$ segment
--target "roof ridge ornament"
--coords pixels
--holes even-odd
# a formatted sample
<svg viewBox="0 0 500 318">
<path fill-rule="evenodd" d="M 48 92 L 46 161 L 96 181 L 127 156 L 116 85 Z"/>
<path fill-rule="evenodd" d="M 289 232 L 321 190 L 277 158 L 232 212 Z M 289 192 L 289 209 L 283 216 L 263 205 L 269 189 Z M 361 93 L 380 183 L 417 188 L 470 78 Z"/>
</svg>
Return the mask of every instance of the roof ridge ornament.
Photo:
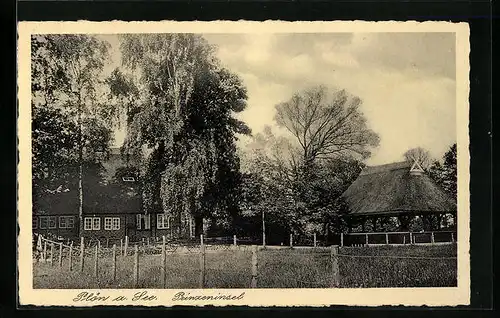
<svg viewBox="0 0 500 318">
<path fill-rule="evenodd" d="M 424 169 L 422 167 L 419 163 L 418 160 L 414 160 L 414 162 L 410 169 L 410 174 L 415 175 L 422 175 L 420 174 L 424 173 Z"/>
</svg>

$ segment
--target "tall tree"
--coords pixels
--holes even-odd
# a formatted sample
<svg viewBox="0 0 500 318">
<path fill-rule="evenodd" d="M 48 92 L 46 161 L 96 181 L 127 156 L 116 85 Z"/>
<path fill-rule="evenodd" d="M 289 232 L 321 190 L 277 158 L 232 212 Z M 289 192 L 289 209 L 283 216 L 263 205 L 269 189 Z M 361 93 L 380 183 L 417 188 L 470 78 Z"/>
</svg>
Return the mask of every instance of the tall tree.
<svg viewBox="0 0 500 318">
<path fill-rule="evenodd" d="M 233 117 L 233 113 L 241 112 L 246 106 L 246 90 L 238 77 L 221 67 L 214 54 L 214 49 L 200 36 L 189 34 L 157 34 L 153 35 L 128 35 L 124 37 L 121 45 L 124 66 L 141 73 L 139 86 L 144 94 L 137 112 L 133 116 L 126 142 L 133 148 L 141 148 L 148 147 L 152 152 L 147 159 L 148 163 L 144 172 L 145 202 L 147 211 L 162 211 L 172 213 L 180 224 L 184 216 L 197 216 L 198 233 L 201 225 L 200 218 L 208 216 L 223 220 L 227 210 L 236 209 L 235 205 L 239 167 L 235 143 L 237 133 L 249 133 L 248 127 Z"/>
<path fill-rule="evenodd" d="M 294 137 L 302 151 L 302 161 L 306 165 L 315 161 L 316 159 L 342 155 L 350 156 L 355 155 L 365 159 L 370 153 L 370 147 L 378 146 L 379 136 L 367 127 L 366 120 L 360 109 L 361 101 L 358 97 L 352 96 L 344 90 L 330 92 L 325 86 L 319 86 L 294 94 L 291 99 L 276 106 L 276 114 L 275 119 L 278 125 L 287 129 Z"/>
<path fill-rule="evenodd" d="M 128 74 L 125 74 L 121 68 L 115 68 L 109 76 L 105 79 L 105 83 L 109 86 L 109 97 L 116 105 L 120 105 L 115 108 L 117 113 L 124 114 L 125 120 L 125 136 L 130 128 L 134 114 L 139 111 L 139 105 L 138 101 L 140 97 L 139 87 L 137 87 L 133 77 Z M 125 151 L 127 164 L 128 166 L 131 149 L 128 148 L 128 143 L 125 143 L 121 151 Z M 118 126 L 120 127 L 121 120 L 118 120 Z"/>
<path fill-rule="evenodd" d="M 405 160 L 411 163 L 417 162 L 424 170 L 428 170 L 432 164 L 433 160 L 431 155 L 429 151 L 421 147 L 416 147 L 418 148 L 414 148 L 410 149 L 404 153 Z"/>
<path fill-rule="evenodd" d="M 342 171 L 352 171 L 351 175 L 356 177 L 360 169 L 360 160 L 369 157 L 372 148 L 377 146 L 379 142 L 379 136 L 369 128 L 360 107 L 362 103 L 361 99 L 348 93 L 344 90 L 330 90 L 324 86 L 317 86 L 294 94 L 288 101 L 276 105 L 276 112 L 275 119 L 279 126 L 286 128 L 293 137 L 296 146 L 292 148 L 292 154 L 289 167 L 292 177 L 292 187 L 295 204 L 297 208 L 296 217 L 303 226 L 308 223 L 317 222 L 322 223 L 325 228 L 340 230 L 339 213 L 343 213 L 345 204 L 339 201 L 340 195 L 353 180 L 351 177 L 341 181 Z M 336 165 L 342 168 L 335 170 Z"/>
<path fill-rule="evenodd" d="M 101 102 L 100 76 L 108 55 L 108 44 L 94 37 L 86 35 L 37 35 L 32 37 L 33 50 L 32 57 L 32 68 L 33 107 L 47 107 L 52 109 L 52 113 L 59 112 L 65 117 L 61 122 L 70 121 L 76 125 L 76 155 L 78 167 L 79 210 L 80 226 L 82 228 L 83 198 L 83 173 L 84 161 L 88 158 L 93 158 L 99 153 L 106 151 L 111 137 L 110 131 L 104 123 L 111 118 L 114 110 Z M 67 129 L 62 129 L 61 136 L 68 133 Z M 56 145 L 57 149 L 62 145 Z"/>
<path fill-rule="evenodd" d="M 454 198 L 457 199 L 457 145 L 454 143 L 444 155 L 441 162 L 436 160 L 430 168 L 430 176 L 448 193 Z"/>
<path fill-rule="evenodd" d="M 319 160 L 310 164 L 306 172 L 299 174 L 294 168 L 297 154 L 287 138 L 274 135 L 271 129 L 267 126 L 262 133 L 256 134 L 243 152 L 243 166 L 246 173 L 243 185 L 244 193 L 241 204 L 246 217 L 255 218 L 261 215 L 270 223 L 266 228 L 269 233 L 293 232 L 298 235 L 313 231 L 326 234 L 327 230 L 336 231 L 342 230 L 343 225 L 340 216 L 347 211 L 340 197 L 345 190 L 357 177 L 363 165 L 357 160 L 350 158 L 334 158 Z"/>
</svg>

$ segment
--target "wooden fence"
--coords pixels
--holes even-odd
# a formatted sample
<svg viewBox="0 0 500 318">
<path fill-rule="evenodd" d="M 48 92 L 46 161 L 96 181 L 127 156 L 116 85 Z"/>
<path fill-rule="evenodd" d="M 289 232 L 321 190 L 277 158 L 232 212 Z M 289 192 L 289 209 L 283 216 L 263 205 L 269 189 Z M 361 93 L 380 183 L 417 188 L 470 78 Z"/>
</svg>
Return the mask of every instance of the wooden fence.
<svg viewBox="0 0 500 318">
<path fill-rule="evenodd" d="M 167 251 L 179 253 L 197 253 L 199 256 L 199 288 L 204 288 L 206 285 L 206 262 L 207 246 L 206 241 L 212 240 L 200 237 L 200 244 L 194 248 L 184 246 L 182 250 L 168 245 L 166 240 L 163 236 L 161 243 L 156 245 L 151 244 L 147 245 L 141 245 L 137 242 L 133 243 L 133 249 L 130 249 L 128 239 L 119 248 L 114 243 L 110 249 L 97 244 L 91 247 L 87 246 L 82 237 L 79 246 L 75 246 L 72 242 L 68 245 L 45 238 L 41 235 L 36 235 L 37 239 L 36 248 L 34 249 L 37 254 L 36 260 L 54 266 L 56 258 L 58 266 L 62 267 L 64 257 L 67 261 L 67 270 L 73 271 L 76 262 L 78 265 L 78 271 L 83 272 L 87 261 L 92 261 L 92 273 L 94 277 L 98 277 L 99 273 L 99 261 L 101 257 L 111 255 L 111 274 L 113 281 L 117 278 L 117 256 L 133 256 L 133 284 L 137 288 L 139 281 L 139 261 L 140 255 L 161 253 L 161 279 L 165 288 L 167 278 L 166 262 L 167 260 Z M 248 246 L 237 245 L 237 240 L 233 236 L 233 245 L 222 245 L 227 250 L 236 249 L 234 248 L 251 250 L 251 279 L 250 288 L 257 288 L 258 284 L 258 250 L 264 248 L 256 245 Z M 338 256 L 339 246 L 331 246 L 330 249 L 332 269 L 332 277 L 331 287 L 338 287 L 339 281 Z M 269 246 L 266 249 L 282 248 L 277 246 Z M 217 247 L 213 250 L 217 251 Z"/>
<path fill-rule="evenodd" d="M 100 268 L 99 263 L 102 257 L 111 257 L 111 277 L 114 282 L 117 278 L 117 264 L 123 256 L 133 256 L 133 284 L 136 289 L 139 285 L 140 265 L 140 257 L 153 254 L 161 254 L 160 272 L 162 285 L 166 289 L 167 279 L 167 253 L 180 253 L 197 254 L 199 258 L 199 278 L 198 285 L 200 289 L 206 287 L 206 261 L 207 252 L 211 252 L 223 250 L 245 250 L 251 253 L 251 259 L 248 265 L 251 270 L 250 288 L 258 287 L 259 267 L 259 250 L 312 248 L 303 246 L 293 246 L 293 236 L 290 236 L 290 246 L 275 246 L 239 245 L 236 237 L 232 237 L 232 244 L 227 244 L 229 238 L 205 238 L 201 235 L 198 244 L 192 245 L 169 244 L 163 236 L 161 241 L 147 242 L 137 242 L 129 243 L 127 236 L 120 245 L 114 244 L 110 247 L 103 246 L 98 242 L 92 246 L 88 246 L 82 237 L 79 245 L 74 245 L 72 241 L 69 245 L 47 239 L 40 235 L 36 235 L 35 260 L 54 266 L 63 267 L 63 257 L 69 271 L 77 270 L 83 273 L 86 262 L 92 262 L 92 273 L 94 277 L 99 277 Z M 331 275 L 330 287 L 339 287 L 340 278 L 339 267 L 339 257 L 378 257 L 376 256 L 356 256 L 339 254 L 339 245 L 333 245 L 329 247 Z M 415 235 L 410 233 L 409 244 L 415 244 Z M 214 242 L 222 242 L 225 244 L 214 244 Z M 323 255 L 326 248 L 321 248 Z M 386 234 L 386 243 L 389 234 Z"/>
</svg>

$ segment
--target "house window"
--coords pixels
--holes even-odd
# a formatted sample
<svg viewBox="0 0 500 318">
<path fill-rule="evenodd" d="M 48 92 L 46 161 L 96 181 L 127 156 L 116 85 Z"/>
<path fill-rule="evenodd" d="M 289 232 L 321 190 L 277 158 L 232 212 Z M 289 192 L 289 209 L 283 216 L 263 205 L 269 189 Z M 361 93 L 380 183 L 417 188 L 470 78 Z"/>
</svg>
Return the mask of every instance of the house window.
<svg viewBox="0 0 500 318">
<path fill-rule="evenodd" d="M 160 229 L 165 229 L 169 228 L 169 220 L 170 220 L 169 216 L 168 216 L 164 214 L 158 214 L 157 217 L 157 228 Z"/>
<path fill-rule="evenodd" d="M 112 228 L 112 218 L 105 218 L 104 223 L 104 229 L 107 230 L 111 230 Z"/>
<path fill-rule="evenodd" d="M 48 217 L 44 216 L 42 216 L 38 219 L 40 219 L 40 227 L 38 228 L 43 229 L 47 229 L 48 227 Z"/>
<path fill-rule="evenodd" d="M 141 214 L 137 214 L 136 218 L 137 228 L 138 229 L 150 229 L 150 216 L 149 214 L 145 215 Z"/>
<path fill-rule="evenodd" d="M 133 177 L 128 176 L 126 177 L 122 177 L 122 180 L 125 182 L 135 182 L 135 178 Z"/>
<path fill-rule="evenodd" d="M 84 221 L 84 229 L 87 230 L 92 230 L 92 218 L 88 218 L 86 217 Z"/>
<path fill-rule="evenodd" d="M 74 217 L 72 216 L 60 216 L 59 219 L 59 228 L 68 229 L 73 228 L 74 226 Z"/>
<path fill-rule="evenodd" d="M 56 216 L 51 216 L 49 217 L 48 228 L 51 229 L 55 229 L 57 226 L 57 221 L 56 223 L 57 219 Z"/>
<path fill-rule="evenodd" d="M 74 228 L 74 217 L 72 216 L 68 216 L 67 219 L 67 228 Z"/>
<path fill-rule="evenodd" d="M 95 217 L 91 218 L 92 217 L 88 217 L 84 219 L 84 229 L 87 230 L 100 230 L 100 219 L 99 217 Z"/>
<path fill-rule="evenodd" d="M 104 225 L 105 230 L 119 230 L 120 228 L 120 219 L 119 217 L 115 217 L 111 218 L 112 217 L 106 217 L 104 221 L 105 224 Z"/>
<path fill-rule="evenodd" d="M 92 226 L 93 230 L 100 230 L 100 218 L 96 217 L 94 218 L 93 219 Z"/>
<path fill-rule="evenodd" d="M 36 216 L 33 216 L 32 219 L 32 229 L 37 229 L 38 227 L 38 220 Z"/>
<path fill-rule="evenodd" d="M 116 217 L 112 219 L 112 229 L 115 230 L 119 230 L 120 228 L 120 218 L 118 217 Z"/>
</svg>

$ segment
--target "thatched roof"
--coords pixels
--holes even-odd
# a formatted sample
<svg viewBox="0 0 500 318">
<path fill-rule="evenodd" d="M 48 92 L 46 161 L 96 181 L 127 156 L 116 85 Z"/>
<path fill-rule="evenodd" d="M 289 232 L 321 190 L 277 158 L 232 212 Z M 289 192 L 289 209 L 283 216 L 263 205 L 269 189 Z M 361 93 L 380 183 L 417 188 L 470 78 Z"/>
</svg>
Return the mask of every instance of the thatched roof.
<svg viewBox="0 0 500 318">
<path fill-rule="evenodd" d="M 456 212 L 456 202 L 442 189 L 425 173 L 410 173 L 412 165 L 406 162 L 395 163 L 365 168 L 360 174 L 353 184 L 345 191 L 343 195 L 350 209 L 350 213 L 356 215 L 394 215 L 402 213 L 408 213 L 419 212 L 421 213 Z"/>
</svg>

